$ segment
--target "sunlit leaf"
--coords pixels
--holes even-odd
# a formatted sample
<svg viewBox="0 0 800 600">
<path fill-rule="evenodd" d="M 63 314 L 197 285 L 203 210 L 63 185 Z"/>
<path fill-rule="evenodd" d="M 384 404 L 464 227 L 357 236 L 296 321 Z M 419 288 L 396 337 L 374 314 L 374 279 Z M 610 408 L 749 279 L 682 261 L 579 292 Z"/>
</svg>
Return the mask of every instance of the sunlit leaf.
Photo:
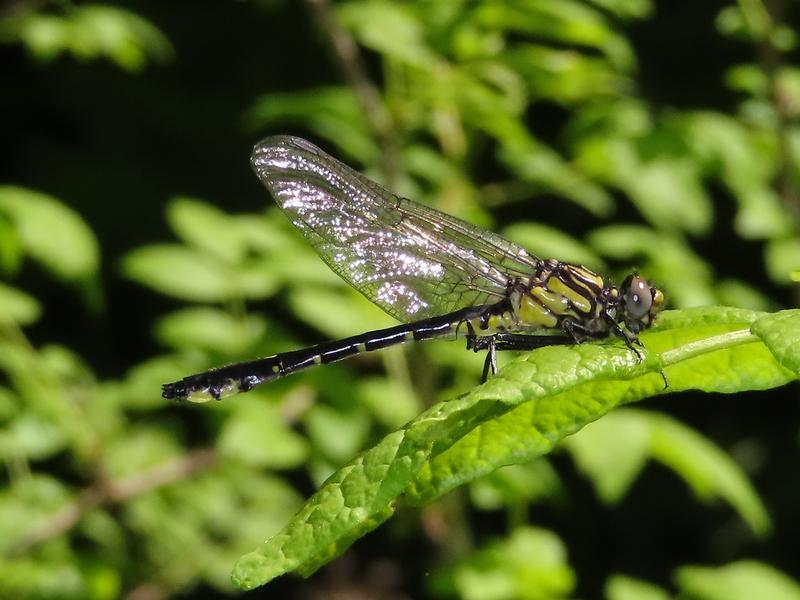
<svg viewBox="0 0 800 600">
<path fill-rule="evenodd" d="M 470 487 L 470 496 L 475 506 L 485 510 L 495 510 L 523 502 L 527 503 L 559 495 L 563 492 L 558 474 L 548 461 L 544 459 L 537 459 L 527 464 L 502 467 L 473 482 Z"/>
<path fill-rule="evenodd" d="M 521 222 L 508 227 L 503 231 L 503 235 L 533 252 L 537 256 L 544 258 L 558 257 L 558 260 L 585 265 L 596 270 L 602 271 L 606 268 L 603 260 L 590 248 L 578 240 L 559 230 L 538 223 L 528 222 Z"/>
<path fill-rule="evenodd" d="M 575 435 L 566 440 L 566 446 L 571 452 L 579 469 L 592 480 L 597 494 L 604 502 L 611 504 L 619 502 L 624 496 L 643 468 L 651 452 L 651 433 L 646 417 L 634 411 L 626 410 L 609 414 L 604 418 L 587 426 Z"/>
<path fill-rule="evenodd" d="M 394 59 L 416 66 L 427 66 L 436 58 L 426 46 L 422 25 L 415 14 L 413 6 L 406 4 L 389 3 L 371 0 L 349 2 L 340 6 L 337 14 L 341 23 L 353 32 L 361 43 Z"/>
<path fill-rule="evenodd" d="M 794 237 L 790 238 L 771 240 L 767 245 L 765 249 L 765 264 L 770 277 L 775 283 L 785 284 L 791 282 L 791 273 L 800 269 L 800 239 Z"/>
<path fill-rule="evenodd" d="M 308 454 L 308 447 L 304 438 L 290 429 L 274 406 L 262 400 L 248 398 L 239 403 L 225 424 L 218 441 L 218 448 L 223 455 L 253 466 L 280 469 L 292 468 L 301 464 Z"/>
<path fill-rule="evenodd" d="M 173 433 L 157 427 L 140 426 L 128 428 L 123 435 L 119 435 L 108 441 L 105 451 L 104 465 L 110 475 L 116 477 L 127 476 L 148 471 L 179 457 L 182 452 L 179 441 Z"/>
<path fill-rule="evenodd" d="M 370 424 L 368 416 L 363 410 L 355 409 L 344 411 L 320 404 L 311 408 L 304 416 L 303 421 L 308 432 L 309 437 L 325 456 L 340 463 L 351 459 L 363 445 L 369 432 Z"/>
<path fill-rule="evenodd" d="M 47 195 L 27 189 L 13 186 L 0 186 L 0 212 L 9 218 L 18 234 L 24 251 L 58 276 L 68 280 L 85 279 L 96 274 L 99 266 L 99 251 L 95 237 L 81 217 L 72 210 L 57 200 Z"/>
<path fill-rule="evenodd" d="M 157 335 L 163 343 L 178 348 L 197 348 L 233 356 L 237 355 L 252 347 L 265 334 L 266 326 L 265 320 L 257 315 L 248 315 L 244 317 L 238 317 L 227 312 L 208 307 L 196 307 L 181 310 L 161 319 L 157 325 Z"/>
<path fill-rule="evenodd" d="M 528 461 L 550 451 L 557 441 L 597 419 L 616 406 L 649 396 L 689 389 L 732 393 L 748 389 L 764 389 L 785 384 L 798 376 L 788 368 L 798 351 L 786 349 L 766 333 L 750 327 L 765 315 L 741 309 L 711 308 L 661 313 L 653 329 L 640 335 L 647 353 L 642 361 L 621 344 L 546 347 L 524 355 L 506 366 L 492 379 L 464 396 L 435 405 L 334 473 L 281 532 L 238 561 L 232 579 L 241 587 L 252 588 L 291 570 L 309 574 L 391 516 L 400 493 L 410 503 L 423 503 L 501 466 Z M 784 332 L 777 338 L 786 342 L 800 330 L 800 319 L 791 310 L 780 314 Z M 769 345 L 783 349 L 775 357 L 760 340 L 762 335 Z M 671 385 L 665 391 L 659 369 L 664 369 Z"/>
<path fill-rule="evenodd" d="M 381 311 L 377 306 L 345 287 L 337 290 L 318 287 L 305 286 L 301 289 L 292 290 L 289 295 L 289 301 L 294 314 L 331 337 L 340 338 L 356 335 L 365 331 L 396 325 L 396 321 Z"/>
<path fill-rule="evenodd" d="M 179 245 L 162 244 L 140 247 L 125 256 L 122 265 L 125 275 L 141 284 L 152 288 L 162 293 L 186 300 L 204 302 L 223 302 L 242 297 L 259 298 L 268 296 L 275 292 L 278 282 L 268 277 L 262 272 L 255 273 L 223 263 L 214 257 Z"/>
<path fill-rule="evenodd" d="M 168 40 L 152 23 L 135 13 L 113 6 L 98 4 L 72 5 L 62 15 L 36 11 L 21 11 L 6 20 L 2 25 L 3 38 L 20 40 L 33 55 L 42 60 L 50 60 L 67 51 L 78 59 L 87 60 L 103 57 L 110 59 L 120 67 L 130 71 L 138 71 L 144 68 L 149 61 L 166 62 L 172 58 L 173 50 Z"/>
<path fill-rule="evenodd" d="M 15 323 L 22 326 L 31 324 L 38 320 L 42 312 L 42 308 L 38 301 L 33 297 L 20 290 L 4 284 L 0 282 L 0 323 Z"/>
<path fill-rule="evenodd" d="M 544 38 L 562 44 L 587 46 L 596 48 L 602 52 L 619 68 L 624 70 L 632 67 L 635 62 L 633 53 L 625 38 L 615 32 L 600 12 L 585 4 L 570 0 L 561 0 L 557 2 L 493 3 L 483 3 L 477 11 L 476 19 L 484 26 L 506 29 Z"/>
<path fill-rule="evenodd" d="M 574 50 L 558 49 L 540 45 L 527 44 L 516 46 L 503 53 L 502 59 L 526 79 L 532 99 L 547 99 L 567 105 L 598 96 L 618 93 L 632 86 L 623 73 L 617 71 L 605 60 L 589 56 Z"/>
<path fill-rule="evenodd" d="M 222 211 L 212 205 L 197 199 L 185 197 L 178 197 L 171 200 L 167 208 L 167 218 L 172 228 L 183 241 L 190 245 L 205 250 L 221 259 L 235 263 L 244 256 L 246 240 L 235 225 L 235 220 Z"/>
<path fill-rule="evenodd" d="M 371 135 L 371 129 L 363 110 L 351 89 L 347 87 L 319 87 L 311 90 L 288 93 L 271 93 L 257 99 L 247 114 L 247 121 L 252 127 L 271 128 L 278 126 L 295 125 L 302 126 L 318 136 L 327 140 L 338 148 L 341 158 L 348 157 L 366 165 L 372 164 L 378 159 L 379 151 Z"/>
<path fill-rule="evenodd" d="M 508 539 L 496 541 L 468 556 L 452 569 L 452 577 L 460 598 L 471 600 L 554 600 L 568 597 L 575 585 L 575 576 L 568 564 L 564 545 L 556 535 L 546 530 L 528 527 L 515 530 Z"/>
<path fill-rule="evenodd" d="M 720 567 L 711 567 L 689 566 L 679 568 L 675 575 L 675 580 L 679 588 L 686 594 L 698 600 L 751 600 L 755 598 L 768 598 L 772 600 L 800 600 L 800 585 L 785 574 L 766 564 L 754 561 L 740 561 Z"/>
</svg>

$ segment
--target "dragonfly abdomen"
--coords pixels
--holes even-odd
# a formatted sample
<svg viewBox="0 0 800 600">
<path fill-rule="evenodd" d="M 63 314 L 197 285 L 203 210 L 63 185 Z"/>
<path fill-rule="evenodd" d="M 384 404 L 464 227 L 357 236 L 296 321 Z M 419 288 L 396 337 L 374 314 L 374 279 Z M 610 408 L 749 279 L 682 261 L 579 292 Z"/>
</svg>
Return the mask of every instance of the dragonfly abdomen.
<svg viewBox="0 0 800 600">
<path fill-rule="evenodd" d="M 306 348 L 274 355 L 248 362 L 235 364 L 187 377 L 179 381 L 162 386 L 163 398 L 200 402 L 220 399 L 242 392 L 248 391 L 254 387 L 316 365 L 333 363 L 360 353 L 378 350 L 408 341 L 420 341 L 451 336 L 466 335 L 475 330 L 472 324 L 481 320 L 487 307 L 471 307 L 452 313 L 390 328 L 370 332 L 336 341 L 323 343 Z"/>
</svg>

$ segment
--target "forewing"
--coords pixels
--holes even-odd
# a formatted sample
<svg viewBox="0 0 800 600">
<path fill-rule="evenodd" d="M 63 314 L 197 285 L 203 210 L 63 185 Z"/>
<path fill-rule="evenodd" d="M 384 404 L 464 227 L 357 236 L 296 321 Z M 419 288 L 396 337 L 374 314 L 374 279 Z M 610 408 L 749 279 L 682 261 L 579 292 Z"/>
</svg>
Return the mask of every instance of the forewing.
<svg viewBox="0 0 800 600">
<path fill-rule="evenodd" d="M 255 172 L 293 223 L 304 235 L 327 264 L 345 280 L 394 317 L 405 322 L 447 313 L 469 306 L 493 303 L 504 298 L 509 278 L 519 274 L 532 274 L 539 261 L 520 247 L 494 234 L 459 219 L 397 196 L 302 139 L 289 136 L 276 136 L 265 139 L 255 146 L 251 161 Z"/>
</svg>

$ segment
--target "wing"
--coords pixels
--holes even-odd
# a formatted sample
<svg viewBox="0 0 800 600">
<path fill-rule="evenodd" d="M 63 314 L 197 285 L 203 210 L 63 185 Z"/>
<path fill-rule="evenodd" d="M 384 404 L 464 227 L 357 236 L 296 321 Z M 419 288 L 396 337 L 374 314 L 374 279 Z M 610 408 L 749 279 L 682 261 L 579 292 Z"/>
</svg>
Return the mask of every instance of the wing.
<svg viewBox="0 0 800 600">
<path fill-rule="evenodd" d="M 505 297 L 508 280 L 516 275 L 531 275 L 539 264 L 538 259 L 508 240 L 459 219 L 393 194 L 303 139 L 289 136 L 277 136 L 264 139 L 254 147 L 251 163 L 257 175 L 295 226 L 300 230 L 327 264 L 346 281 L 398 320 L 406 322 L 447 313 L 469 306 L 493 303 Z"/>
</svg>

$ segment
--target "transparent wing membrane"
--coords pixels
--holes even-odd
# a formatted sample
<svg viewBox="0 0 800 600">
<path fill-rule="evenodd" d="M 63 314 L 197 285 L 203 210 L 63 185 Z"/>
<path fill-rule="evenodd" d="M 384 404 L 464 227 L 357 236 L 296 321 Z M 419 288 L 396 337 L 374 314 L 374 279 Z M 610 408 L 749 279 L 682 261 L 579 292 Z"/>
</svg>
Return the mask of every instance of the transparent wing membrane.
<svg viewBox="0 0 800 600">
<path fill-rule="evenodd" d="M 251 161 L 257 175 L 295 226 L 300 230 L 327 264 L 345 280 L 391 315 L 403 322 L 428 318 L 469 306 L 491 304 L 505 297 L 509 276 L 532 275 L 540 261 L 517 245 L 469 223 L 393 194 L 304 140 L 286 135 L 266 138 L 255 147 Z"/>
</svg>

